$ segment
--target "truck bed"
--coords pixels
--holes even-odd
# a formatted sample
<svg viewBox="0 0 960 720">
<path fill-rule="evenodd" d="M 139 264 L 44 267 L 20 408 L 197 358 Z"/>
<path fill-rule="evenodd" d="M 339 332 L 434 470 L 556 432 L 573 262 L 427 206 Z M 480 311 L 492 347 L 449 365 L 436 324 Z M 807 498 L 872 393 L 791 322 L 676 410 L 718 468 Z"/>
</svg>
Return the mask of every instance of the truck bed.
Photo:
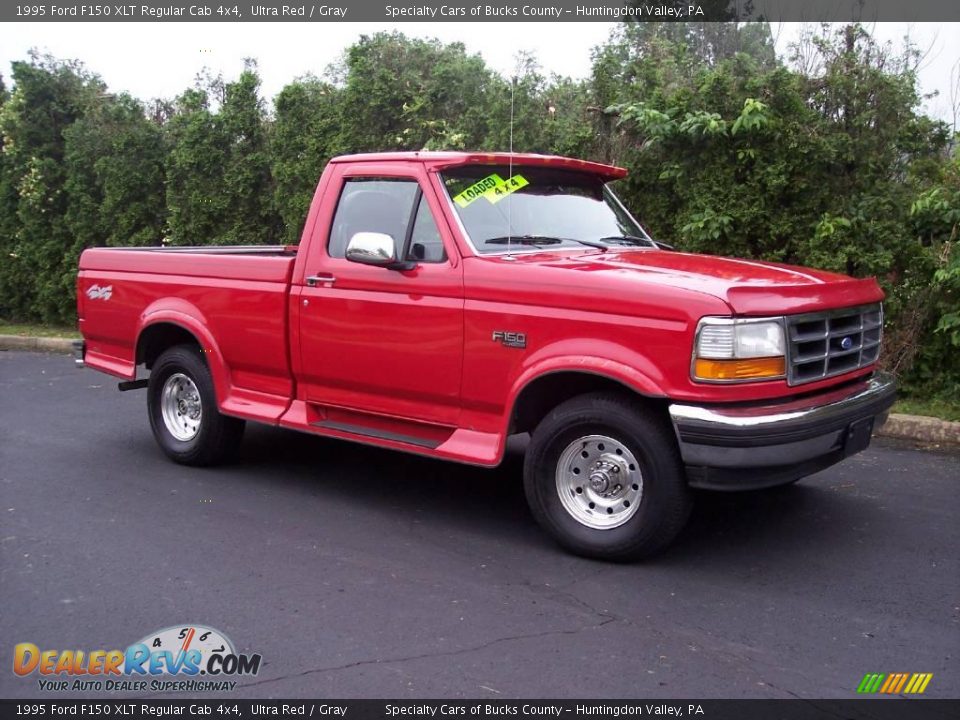
<svg viewBox="0 0 960 720">
<path fill-rule="evenodd" d="M 287 405 L 293 389 L 288 342 L 287 302 L 297 247 L 291 246 L 90 248 L 80 258 L 77 291 L 80 328 L 87 343 L 86 361 L 89 366 L 126 379 L 136 378 L 136 366 L 146 360 L 144 338 L 164 325 L 175 325 L 189 330 L 204 352 L 213 354 L 217 365 L 230 369 L 228 376 L 217 377 L 219 399 L 224 409 L 240 416 L 274 417 Z"/>
<path fill-rule="evenodd" d="M 282 282 L 289 282 L 290 275 L 297 252 L 297 246 L 190 246 L 172 247 L 92 248 L 83 252 L 80 261 L 80 271 L 95 271 L 144 272 L 156 274 Z"/>
</svg>

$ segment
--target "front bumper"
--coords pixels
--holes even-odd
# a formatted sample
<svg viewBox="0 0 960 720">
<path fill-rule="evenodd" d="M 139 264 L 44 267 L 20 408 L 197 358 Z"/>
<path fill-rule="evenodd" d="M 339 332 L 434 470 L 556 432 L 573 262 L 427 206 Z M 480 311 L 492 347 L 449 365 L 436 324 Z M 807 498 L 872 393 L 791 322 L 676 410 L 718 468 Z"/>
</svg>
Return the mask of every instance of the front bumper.
<svg viewBox="0 0 960 720">
<path fill-rule="evenodd" d="M 747 490 L 787 483 L 823 469 L 868 447 L 872 431 L 882 425 L 895 399 L 895 381 L 889 374 L 876 373 L 868 377 L 827 392 L 781 402 L 705 406 L 670 404 L 669 413 L 677 435 L 682 459 L 686 467 L 689 484 L 694 487 L 724 490 Z"/>
</svg>

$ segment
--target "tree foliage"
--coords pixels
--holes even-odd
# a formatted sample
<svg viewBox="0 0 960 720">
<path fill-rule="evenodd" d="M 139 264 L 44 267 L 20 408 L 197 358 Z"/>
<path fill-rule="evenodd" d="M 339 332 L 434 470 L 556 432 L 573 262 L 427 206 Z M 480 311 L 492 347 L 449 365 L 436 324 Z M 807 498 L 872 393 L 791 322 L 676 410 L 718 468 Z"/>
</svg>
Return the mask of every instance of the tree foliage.
<svg viewBox="0 0 960 720">
<path fill-rule="evenodd" d="M 5 206 L 4 235 L 0 240 L 0 254 L 4 261 L 0 279 L 0 297 L 4 315 L 33 317 L 49 322 L 64 321 L 72 316 L 72 293 L 62 279 L 72 271 L 66 249 L 72 248 L 74 239 L 65 221 L 68 205 L 65 131 L 98 102 L 104 90 L 104 85 L 78 62 L 63 63 L 34 53 L 28 62 L 12 63 L 13 92 L 4 104 L 0 122 L 3 141 L 5 192 L 13 195 L 14 202 Z"/>
<path fill-rule="evenodd" d="M 678 29 L 627 29 L 597 57 L 605 77 L 594 76 L 594 84 L 605 97 L 613 126 L 601 140 L 607 158 L 632 169 L 620 192 L 658 236 L 689 250 L 760 258 L 829 269 L 857 276 L 878 276 L 887 293 L 888 341 L 886 356 L 894 369 L 941 380 L 942 390 L 956 399 L 957 366 L 933 330 L 951 334 L 957 296 L 944 292 L 953 276 L 948 263 L 950 214 L 955 198 L 943 184 L 948 178 L 950 138 L 946 125 L 922 115 L 914 70 L 916 55 L 909 46 L 901 55 L 877 44 L 861 26 L 851 25 L 834 32 L 825 27 L 793 52 L 815 71 L 809 75 L 785 64 L 771 63 L 763 47 L 700 57 L 700 45 Z M 613 86 L 605 81 L 610 75 L 633 80 Z"/>
<path fill-rule="evenodd" d="M 124 94 L 114 95 L 79 63 L 34 54 L 12 66 L 11 87 L 0 77 L 0 317 L 59 323 L 73 318 L 75 264 L 81 249 L 96 245 L 297 243 L 319 174 L 330 156 L 350 152 L 435 149 L 518 150 L 578 156 L 622 164 L 631 171 L 617 192 L 654 235 L 683 249 L 811 265 L 861 276 L 878 275 L 887 292 L 887 361 L 913 392 L 933 392 L 960 403 L 960 367 L 952 360 L 960 342 L 960 254 L 957 250 L 960 179 L 956 140 L 945 125 L 922 114 L 915 73 L 919 55 L 909 46 L 899 53 L 874 41 L 861 25 L 814 28 L 783 57 L 777 57 L 768 23 L 624 23 L 594 53 L 591 77 L 582 81 L 546 75 L 530 54 L 518 53 L 514 70 L 504 77 L 462 46 L 386 33 L 362 37 L 326 72 L 293 80 L 267 105 L 255 63 L 248 60 L 233 81 L 205 72 L 177 97 L 143 103 Z"/>
<path fill-rule="evenodd" d="M 275 99 L 275 115 L 270 138 L 271 171 L 273 182 L 273 203 L 282 223 L 284 241 L 293 245 L 298 241 L 317 182 L 327 161 L 332 156 L 340 127 L 341 108 L 339 92 L 331 85 L 312 76 L 296 80 L 284 87 Z"/>
</svg>

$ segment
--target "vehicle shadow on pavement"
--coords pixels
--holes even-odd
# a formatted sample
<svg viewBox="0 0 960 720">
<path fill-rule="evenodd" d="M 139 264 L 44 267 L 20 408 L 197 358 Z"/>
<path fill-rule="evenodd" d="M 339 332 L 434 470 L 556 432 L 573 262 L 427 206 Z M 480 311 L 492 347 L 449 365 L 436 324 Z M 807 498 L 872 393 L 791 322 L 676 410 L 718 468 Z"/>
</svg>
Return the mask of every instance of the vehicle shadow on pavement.
<svg viewBox="0 0 960 720">
<path fill-rule="evenodd" d="M 386 507 L 396 514 L 414 516 L 423 523 L 434 522 L 447 526 L 469 526 L 477 532 L 501 535 L 513 534 L 536 538 L 537 532 L 526 506 L 522 485 L 522 452 L 513 441 L 501 466 L 493 470 L 457 464 L 379 448 L 260 426 L 249 426 L 237 462 L 227 466 L 233 477 L 238 473 L 251 482 L 276 482 L 328 500 L 348 503 L 355 510 L 381 511 Z"/>
<path fill-rule="evenodd" d="M 795 556 L 800 548 L 803 555 L 811 557 L 836 550 L 857 540 L 852 523 L 843 519 L 856 500 L 833 492 L 829 474 L 818 474 L 793 485 L 762 490 L 734 493 L 699 491 L 695 493 L 695 504 L 688 526 L 664 557 L 666 562 L 713 561 L 735 562 L 738 557 L 745 563 L 755 562 L 758 549 L 762 547 L 764 556 L 785 558 Z"/>
<path fill-rule="evenodd" d="M 442 529 L 467 528 L 473 533 L 513 543 L 550 548 L 553 543 L 538 530 L 526 506 L 522 485 L 522 467 L 526 438 L 512 438 L 504 462 L 496 469 L 470 467 L 382 449 L 259 426 L 250 426 L 237 462 L 224 468 L 230 482 L 281 483 L 283 488 L 299 490 L 327 502 L 336 501 L 376 511 L 389 507 L 392 513 L 414 516 L 427 527 L 433 523 Z M 728 561 L 742 555 L 745 563 L 759 545 L 768 553 L 793 554 L 799 546 L 807 553 L 827 552 L 856 539 L 850 522 L 843 522 L 847 511 L 858 500 L 842 492 L 835 473 L 825 472 L 792 486 L 740 493 L 696 492 L 694 509 L 688 525 L 673 547 L 657 558 L 657 563 L 686 564 L 723 558 Z M 863 516 L 862 506 L 850 514 Z"/>
</svg>

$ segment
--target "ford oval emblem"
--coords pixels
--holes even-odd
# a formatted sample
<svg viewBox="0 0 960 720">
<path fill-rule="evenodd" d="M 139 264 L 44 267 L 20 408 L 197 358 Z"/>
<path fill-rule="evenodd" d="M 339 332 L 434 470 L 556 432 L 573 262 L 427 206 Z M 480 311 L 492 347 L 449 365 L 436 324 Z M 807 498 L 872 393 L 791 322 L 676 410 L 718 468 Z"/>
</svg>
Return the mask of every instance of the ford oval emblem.
<svg viewBox="0 0 960 720">
<path fill-rule="evenodd" d="M 843 350 L 850 350 L 853 345 L 853 341 L 851 337 L 847 336 L 842 339 L 840 345 Z"/>
</svg>

